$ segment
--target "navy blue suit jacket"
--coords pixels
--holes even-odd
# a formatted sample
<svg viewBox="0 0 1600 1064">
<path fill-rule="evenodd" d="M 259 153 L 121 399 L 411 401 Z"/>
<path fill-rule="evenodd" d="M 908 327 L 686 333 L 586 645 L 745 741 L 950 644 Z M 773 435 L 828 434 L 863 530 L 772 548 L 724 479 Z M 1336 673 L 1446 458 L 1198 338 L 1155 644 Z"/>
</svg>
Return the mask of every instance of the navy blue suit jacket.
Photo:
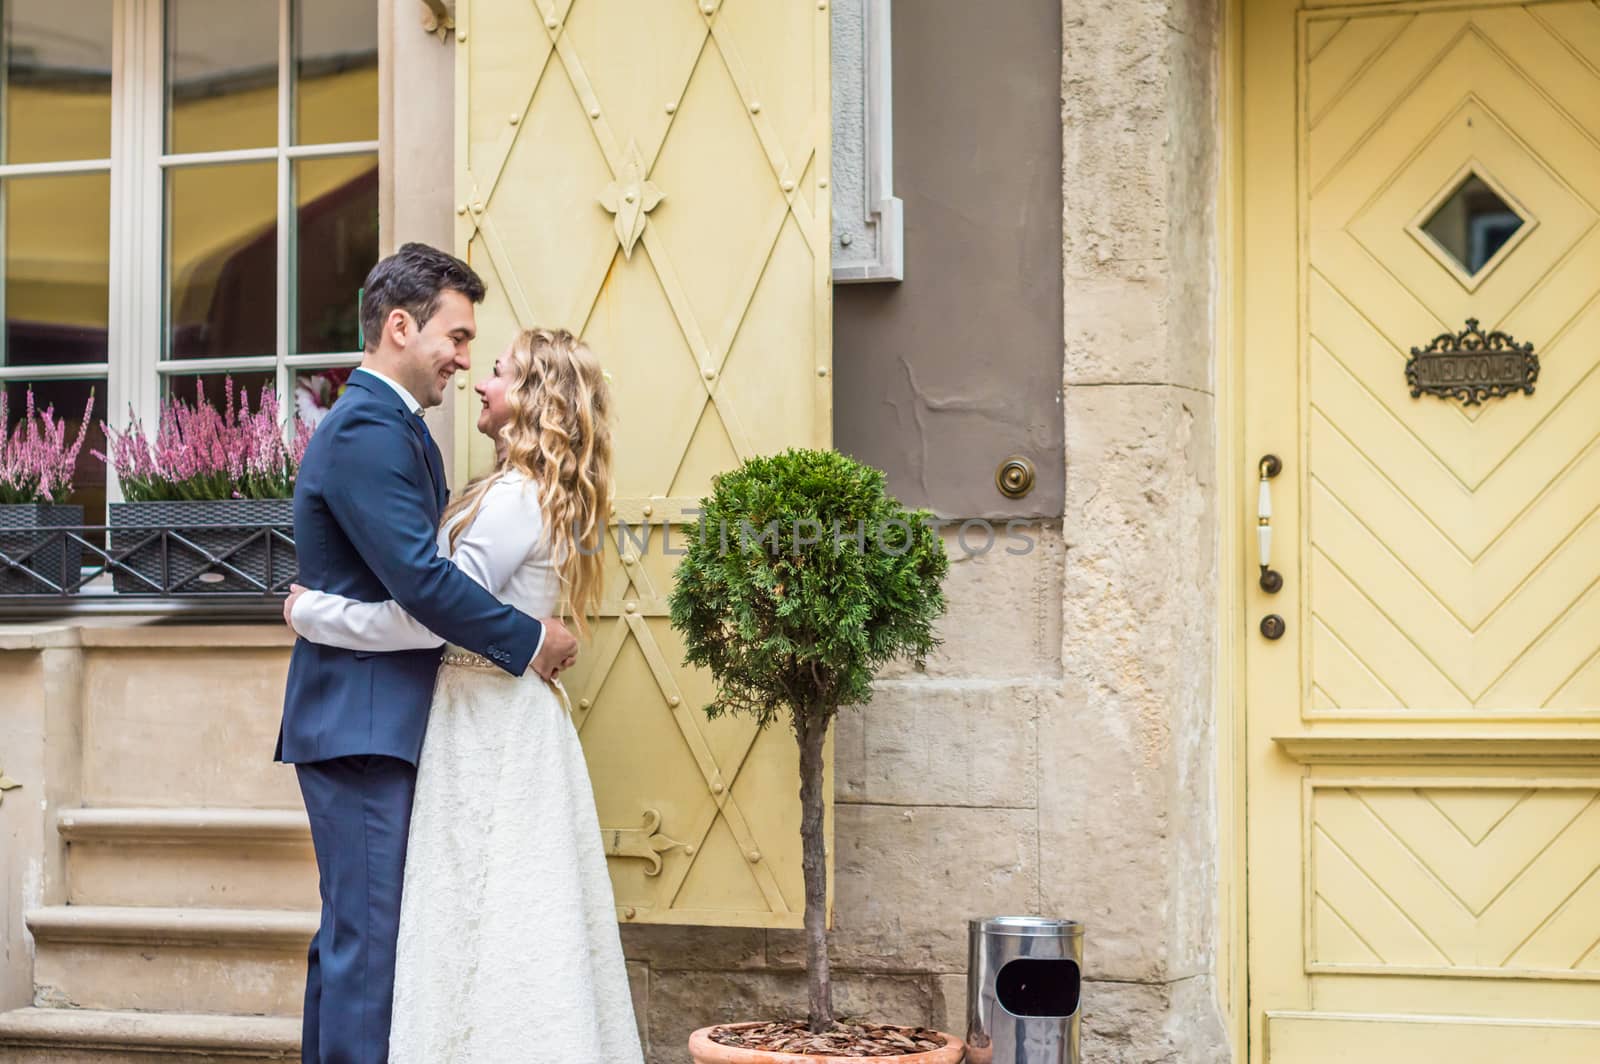
<svg viewBox="0 0 1600 1064">
<path fill-rule="evenodd" d="M 294 525 L 300 584 L 361 601 L 394 600 L 431 631 L 490 660 L 516 676 L 525 671 L 541 638 L 541 623 L 504 604 L 437 553 L 436 533 L 448 495 L 442 460 L 422 422 L 382 380 L 354 372 L 346 390 L 314 433 L 296 479 Z M 385 755 L 417 763 L 443 648 L 379 653 L 350 651 L 300 640 L 294 644 L 276 759 L 297 764 L 355 755 Z"/>
</svg>

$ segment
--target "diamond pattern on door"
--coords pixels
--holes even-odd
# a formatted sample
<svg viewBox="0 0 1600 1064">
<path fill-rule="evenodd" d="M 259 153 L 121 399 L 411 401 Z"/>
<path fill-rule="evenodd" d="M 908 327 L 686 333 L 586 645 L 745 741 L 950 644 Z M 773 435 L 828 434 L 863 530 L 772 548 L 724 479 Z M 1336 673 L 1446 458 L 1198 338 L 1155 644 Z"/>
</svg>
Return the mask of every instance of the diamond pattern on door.
<svg viewBox="0 0 1600 1064">
<path fill-rule="evenodd" d="M 1415 709 L 1467 712 L 1556 710 L 1600 714 L 1600 647 L 1590 633 L 1600 630 L 1600 402 L 1600 64 L 1600 7 L 1588 2 L 1379 15 L 1312 32 L 1303 147 L 1309 181 L 1308 362 L 1308 583 L 1312 700 L 1315 713 Z M 1469 317 L 1535 345 L 1544 368 L 1535 393 L 1472 406 L 1411 397 L 1402 380 L 1409 349 L 1461 328 Z M 1467 271 L 1424 228 L 1471 179 L 1479 181 L 1521 221 L 1478 270 Z"/>
<path fill-rule="evenodd" d="M 1309 940 L 1308 971 L 1413 970 L 1437 974 L 1600 979 L 1600 792 L 1593 787 L 1497 786 L 1486 782 L 1476 786 L 1314 786 L 1310 813 Z"/>
<path fill-rule="evenodd" d="M 533 323 L 581 330 L 613 374 L 617 498 L 608 557 L 608 597 L 579 667 L 565 677 L 591 770 L 621 919 L 635 922 L 799 926 L 802 908 L 797 763 L 793 740 L 781 727 L 760 735 L 742 718 L 707 723 L 699 709 L 712 695 L 708 678 L 681 668 L 682 649 L 667 621 L 667 592 L 691 510 L 716 475 L 752 455 L 831 443 L 831 308 L 827 179 L 830 103 L 827 6 L 804 0 L 459 0 L 457 244 L 491 286 L 479 316 L 480 350 Z M 488 444 L 463 432 L 457 447 L 481 470 L 490 460 Z"/>
</svg>

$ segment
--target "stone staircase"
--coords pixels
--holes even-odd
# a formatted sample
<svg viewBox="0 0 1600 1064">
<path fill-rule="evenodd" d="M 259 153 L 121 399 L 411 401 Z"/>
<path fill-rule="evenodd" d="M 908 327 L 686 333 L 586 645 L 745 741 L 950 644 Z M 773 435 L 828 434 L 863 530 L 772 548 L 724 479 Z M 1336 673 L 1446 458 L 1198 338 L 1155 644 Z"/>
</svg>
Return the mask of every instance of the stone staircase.
<svg viewBox="0 0 1600 1064">
<path fill-rule="evenodd" d="M 314 858 L 291 769 L 269 764 L 285 657 L 268 635 L 259 646 L 149 648 L 132 635 L 109 646 L 79 649 L 79 725 L 80 761 L 62 759 L 57 776 L 78 786 L 57 787 L 60 805 L 53 809 L 44 782 L 43 881 L 32 897 L 24 887 L 22 921 L 32 945 L 32 1003 L 0 1014 L 0 1060 L 22 1064 L 205 1064 L 219 1062 L 297 1060 L 306 946 L 318 923 Z M 6 813 L 34 781 L 6 766 L 25 786 L 8 794 Z M 229 673 L 227 682 L 205 682 L 216 669 Z"/>
</svg>

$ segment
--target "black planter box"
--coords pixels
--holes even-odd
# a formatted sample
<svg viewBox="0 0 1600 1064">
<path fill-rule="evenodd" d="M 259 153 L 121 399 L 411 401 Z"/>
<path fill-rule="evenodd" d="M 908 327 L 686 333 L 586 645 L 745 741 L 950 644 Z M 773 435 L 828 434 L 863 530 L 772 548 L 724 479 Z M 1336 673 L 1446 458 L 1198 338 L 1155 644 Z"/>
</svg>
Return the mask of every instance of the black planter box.
<svg viewBox="0 0 1600 1064">
<path fill-rule="evenodd" d="M 41 528 L 83 525 L 83 511 L 81 506 L 39 503 L 0 505 L 0 552 L 27 567 L 32 573 L 8 567 L 0 568 L 0 594 L 56 594 L 78 580 L 82 559 L 82 544 L 58 533 L 39 533 L 32 531 Z"/>
<path fill-rule="evenodd" d="M 109 548 L 113 555 L 132 550 L 120 563 L 134 572 L 114 571 L 113 586 L 118 593 L 179 595 L 253 592 L 258 594 L 285 591 L 297 574 L 297 562 L 292 542 L 293 504 L 291 499 L 246 500 L 113 503 L 109 507 Z"/>
</svg>

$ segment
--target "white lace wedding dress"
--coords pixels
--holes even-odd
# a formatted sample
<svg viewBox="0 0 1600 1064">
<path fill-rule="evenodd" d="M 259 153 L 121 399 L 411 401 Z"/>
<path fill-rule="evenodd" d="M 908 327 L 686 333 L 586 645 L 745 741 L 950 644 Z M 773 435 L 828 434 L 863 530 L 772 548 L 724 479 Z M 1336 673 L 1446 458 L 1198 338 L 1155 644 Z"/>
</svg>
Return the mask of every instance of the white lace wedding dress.
<svg viewBox="0 0 1600 1064">
<path fill-rule="evenodd" d="M 579 739 L 562 697 L 534 673 L 514 678 L 450 647 L 438 679 L 418 772 L 401 905 L 390 1064 L 507 1064 L 546 1059 L 578 1064 L 643 1064 L 592 789 Z M 495 483 L 452 556 L 459 567 L 503 600 L 533 616 L 554 615 L 559 593 L 534 484 L 514 473 Z M 310 591 L 294 607 L 294 628 L 309 640 L 359 650 L 390 650 L 440 645 L 440 641 L 392 603 L 364 603 Z M 440 533 L 441 554 L 448 546 L 447 528 Z"/>
</svg>

